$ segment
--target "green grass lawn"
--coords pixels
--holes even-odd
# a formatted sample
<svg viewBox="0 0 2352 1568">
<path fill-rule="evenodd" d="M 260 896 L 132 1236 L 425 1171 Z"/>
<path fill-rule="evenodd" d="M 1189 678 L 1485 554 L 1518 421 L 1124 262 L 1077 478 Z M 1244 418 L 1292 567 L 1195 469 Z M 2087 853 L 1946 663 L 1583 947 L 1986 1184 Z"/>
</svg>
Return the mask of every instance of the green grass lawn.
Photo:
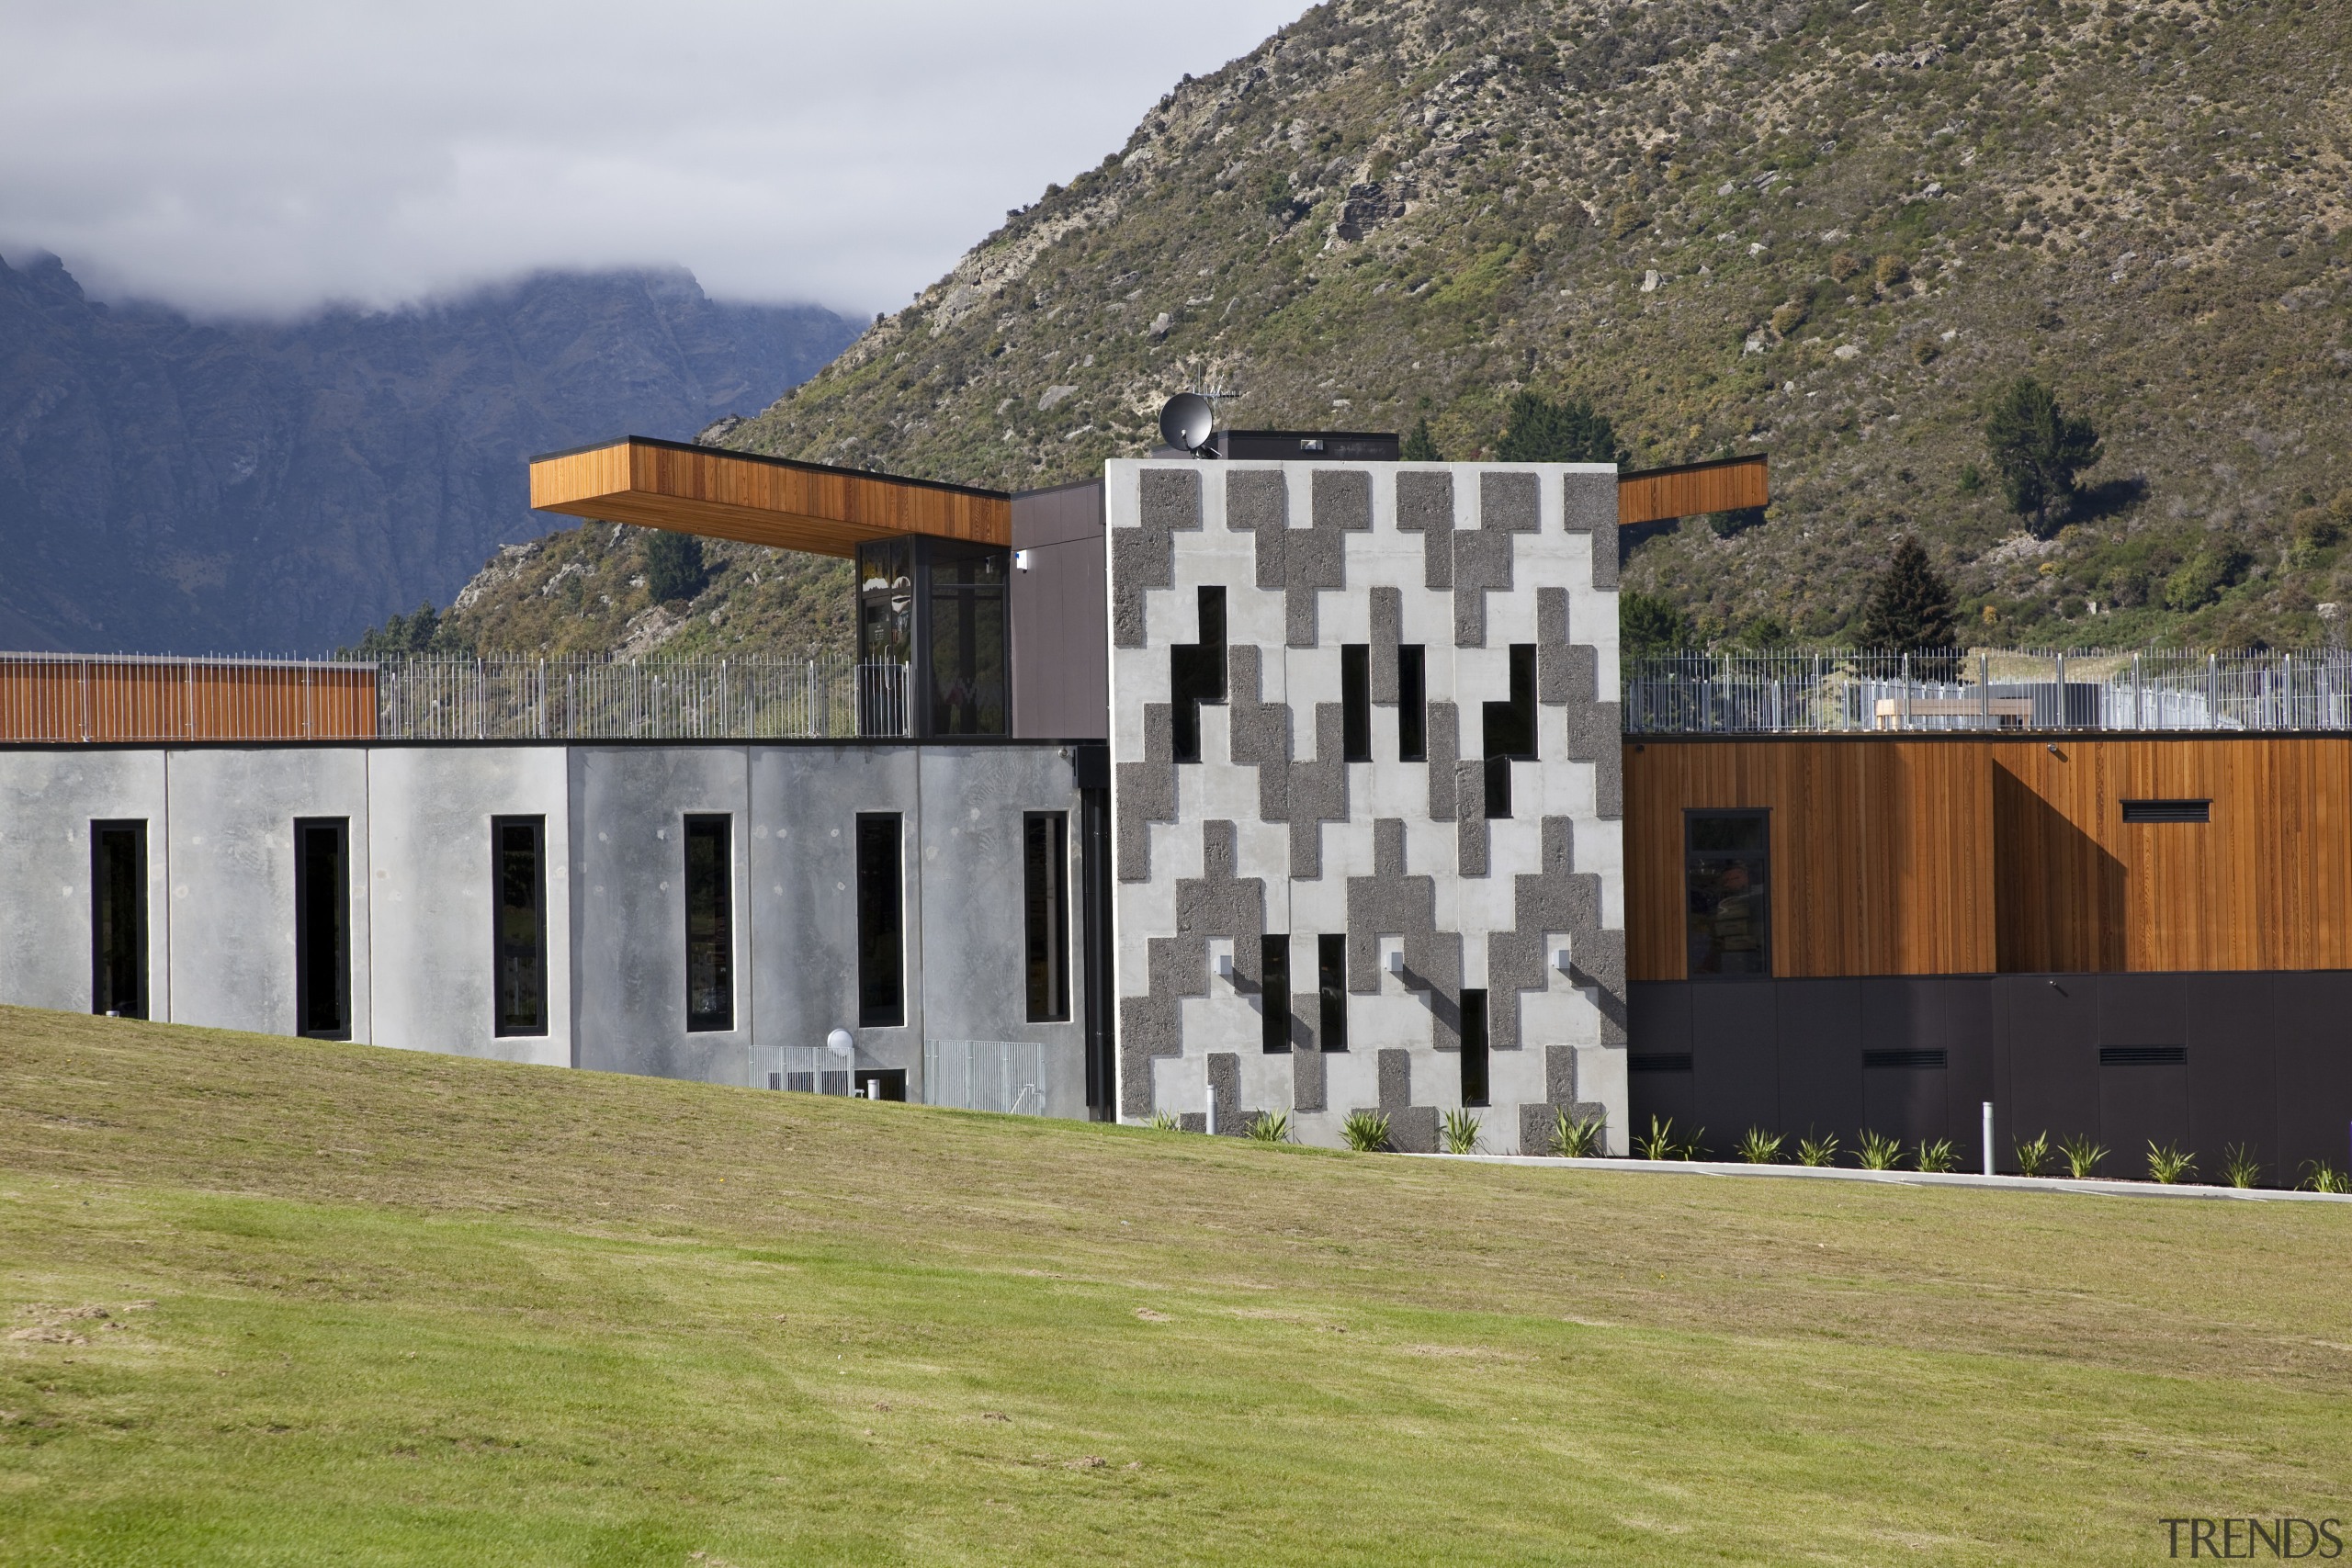
<svg viewBox="0 0 2352 1568">
<path fill-rule="evenodd" d="M 1473 1166 L 671 1083 L 0 1009 L 0 1562 L 50 1564 L 1257 1562 L 2145 1562 L 2165 1558 L 2166 1516 L 2352 1515 L 2352 1207 L 2101 1198 Z"/>
</svg>

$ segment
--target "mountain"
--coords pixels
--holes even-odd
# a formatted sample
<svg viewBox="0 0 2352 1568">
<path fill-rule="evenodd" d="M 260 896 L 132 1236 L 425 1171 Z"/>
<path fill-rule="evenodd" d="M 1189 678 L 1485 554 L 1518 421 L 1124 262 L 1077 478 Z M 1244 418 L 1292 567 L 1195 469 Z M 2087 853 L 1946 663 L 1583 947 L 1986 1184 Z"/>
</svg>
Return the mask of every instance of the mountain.
<svg viewBox="0 0 2352 1568">
<path fill-rule="evenodd" d="M 726 413 L 763 408 L 828 359 L 854 334 L 854 324 L 815 306 L 760 307 L 712 302 L 684 271 L 543 274 L 457 298 L 383 313 L 334 310 L 292 323 L 198 322 L 157 306 L 109 306 L 87 299 L 61 263 L 48 256 L 0 271 L 0 647 L 96 651 L 322 650 L 420 600 L 446 601 L 502 544 L 544 532 L 546 521 L 528 511 L 525 456 L 628 431 L 687 436 Z"/>
<path fill-rule="evenodd" d="M 1214 74 L 1177 85 L 1116 152 L 1013 215 L 937 283 L 763 413 L 714 438 L 750 450 L 1001 487 L 1054 484 L 1148 449 L 1159 400 L 1187 387 L 1227 391 L 1219 417 L 1233 425 L 1403 429 L 1428 416 L 1446 457 L 1491 452 L 1515 389 L 1589 398 L 1647 467 L 1751 449 L 1770 454 L 1777 502 L 1763 520 L 1692 520 L 1631 543 L 1627 585 L 1669 596 L 1713 638 L 1851 638 L 1868 585 L 1902 532 L 1917 532 L 1955 587 L 1971 642 L 2066 645 L 2315 640 L 2321 604 L 2352 602 L 2352 477 L 2339 435 L 2352 424 L 2347 170 L 2352 170 L 2352 9 L 2307 0 L 1880 0 L 1760 4 L 1334 0 Z M 2034 531 L 2005 507 L 1983 434 L 1993 396 L 2027 373 L 2098 428 L 2105 452 L 2075 506 Z M 698 637 L 800 629 L 729 612 L 735 578 L 722 573 L 693 605 Z M 577 570 L 635 546 L 608 534 L 551 539 Z M 524 562 L 510 591 L 485 583 L 476 613 L 492 620 L 554 569 Z"/>
</svg>

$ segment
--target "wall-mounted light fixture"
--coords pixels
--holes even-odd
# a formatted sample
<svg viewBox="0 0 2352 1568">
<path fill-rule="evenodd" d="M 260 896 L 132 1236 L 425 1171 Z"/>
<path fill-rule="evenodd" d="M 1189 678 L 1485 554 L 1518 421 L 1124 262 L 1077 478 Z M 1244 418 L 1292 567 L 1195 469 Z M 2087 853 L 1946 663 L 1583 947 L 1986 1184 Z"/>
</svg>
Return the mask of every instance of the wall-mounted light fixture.
<svg viewBox="0 0 2352 1568">
<path fill-rule="evenodd" d="M 1021 549 L 1013 552 L 1013 565 L 1017 570 L 1025 571 L 1030 569 L 1030 550 Z"/>
</svg>

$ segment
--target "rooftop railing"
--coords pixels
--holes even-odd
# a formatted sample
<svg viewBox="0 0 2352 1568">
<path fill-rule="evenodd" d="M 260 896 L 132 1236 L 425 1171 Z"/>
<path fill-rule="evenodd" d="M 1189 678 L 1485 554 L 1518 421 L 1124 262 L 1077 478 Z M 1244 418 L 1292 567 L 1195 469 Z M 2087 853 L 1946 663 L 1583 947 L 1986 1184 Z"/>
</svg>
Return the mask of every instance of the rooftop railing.
<svg viewBox="0 0 2352 1568">
<path fill-rule="evenodd" d="M 1775 734 L 1883 730 L 2314 731 L 2352 729 L 2352 652 L 2333 649 L 2221 651 L 2157 649 L 2102 651 L 1937 650 L 1905 653 L 1845 649 L 1629 654 L 1621 660 L 1623 731 L 1628 734 Z"/>
</svg>

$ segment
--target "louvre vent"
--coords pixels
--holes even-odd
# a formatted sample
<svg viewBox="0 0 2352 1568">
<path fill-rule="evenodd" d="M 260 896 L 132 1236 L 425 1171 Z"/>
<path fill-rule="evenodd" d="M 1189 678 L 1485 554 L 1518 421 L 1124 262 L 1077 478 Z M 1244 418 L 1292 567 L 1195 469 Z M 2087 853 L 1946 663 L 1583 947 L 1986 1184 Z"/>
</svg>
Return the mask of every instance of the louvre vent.
<svg viewBox="0 0 2352 1568">
<path fill-rule="evenodd" d="M 1863 1066 L 1867 1068 L 1925 1069 L 1942 1069 L 1948 1066 L 1947 1051 L 1941 1048 L 1897 1048 L 1866 1050 L 1863 1054 Z"/>
<path fill-rule="evenodd" d="M 2186 1047 L 2181 1045 L 2117 1045 L 2100 1047 L 2099 1060 L 2101 1066 L 2185 1066 L 2187 1058 Z"/>
<path fill-rule="evenodd" d="M 2211 819 L 2211 799 L 2145 799 L 2142 800 L 2126 800 L 2121 803 L 2123 821 L 2127 823 L 2208 823 Z"/>
<path fill-rule="evenodd" d="M 1638 1073 L 1688 1072 L 1692 1069 L 1692 1054 L 1685 1052 L 1636 1055 L 1629 1055 L 1627 1061 L 1628 1071 Z"/>
</svg>

